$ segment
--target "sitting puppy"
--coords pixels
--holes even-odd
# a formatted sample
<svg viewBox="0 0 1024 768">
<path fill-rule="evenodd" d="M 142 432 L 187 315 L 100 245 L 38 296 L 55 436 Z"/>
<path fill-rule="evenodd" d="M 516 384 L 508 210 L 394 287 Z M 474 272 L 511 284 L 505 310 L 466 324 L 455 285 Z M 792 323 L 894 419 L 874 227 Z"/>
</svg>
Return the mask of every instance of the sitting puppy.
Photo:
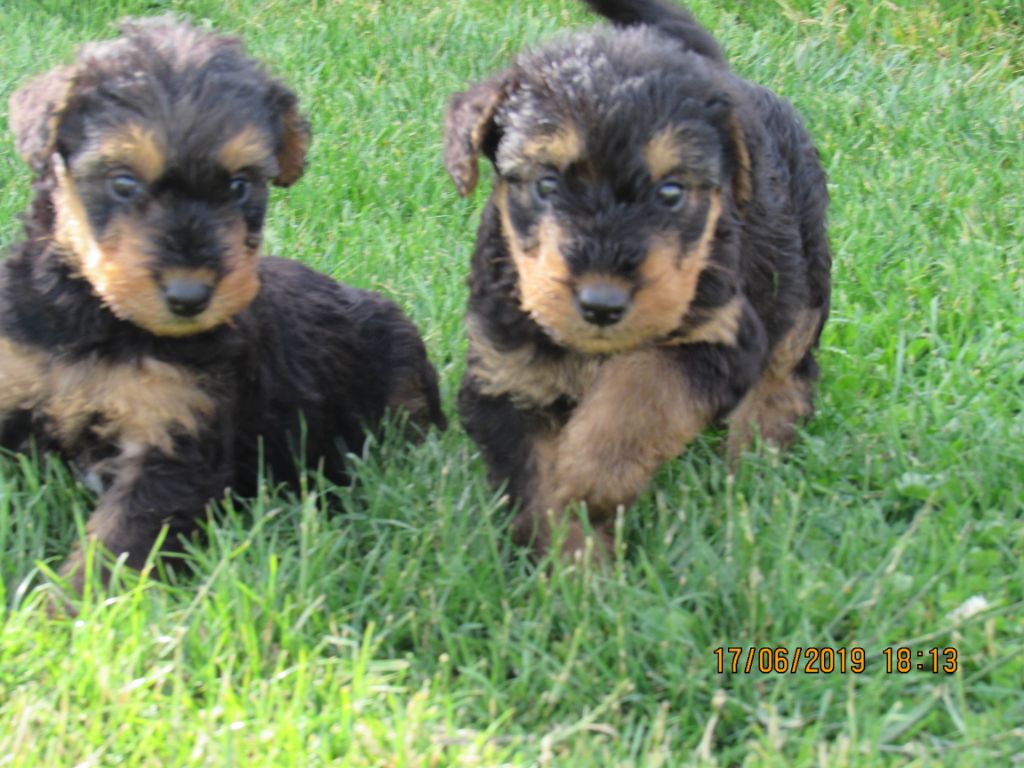
<svg viewBox="0 0 1024 768">
<path fill-rule="evenodd" d="M 85 530 L 111 553 L 140 568 L 164 527 L 173 545 L 227 488 L 254 491 L 261 456 L 276 480 L 296 480 L 298 461 L 344 481 L 344 454 L 361 449 L 365 435 L 389 410 L 402 411 L 417 428 L 443 424 L 435 374 L 415 328 L 392 301 L 353 289 L 291 261 L 258 258 L 270 184 L 289 186 L 302 175 L 310 133 L 293 93 L 245 55 L 239 41 L 164 18 L 125 23 L 121 38 L 84 46 L 75 62 L 34 79 L 11 97 L 9 115 L 19 152 L 37 173 L 35 198 L 26 220 L 26 237 L 0 266 L 0 446 L 17 450 L 31 440 L 74 461 L 98 487 L 99 499 Z M 83 587 L 82 552 L 77 549 L 62 569 L 73 588 Z"/>
<path fill-rule="evenodd" d="M 461 195 L 473 191 L 481 152 L 493 163 L 497 178 L 478 231 L 470 278 L 467 368 L 458 397 L 461 420 L 482 451 L 493 482 L 507 481 L 510 493 L 522 506 L 513 531 L 542 553 L 550 545 L 552 521 L 569 502 L 584 501 L 601 550 L 611 545 L 615 510 L 637 498 L 661 463 L 678 455 L 707 425 L 727 420 L 729 454 L 736 456 L 756 433 L 780 444 L 791 440 L 796 422 L 812 412 L 812 384 L 818 373 L 813 354 L 829 309 L 830 255 L 825 231 L 826 181 L 816 151 L 789 103 L 731 73 L 716 42 L 688 13 L 662 0 L 588 0 L 616 26 L 585 32 L 524 55 L 510 68 L 453 97 L 446 117 L 445 164 Z M 585 529 L 570 518 L 563 548 L 571 554 L 583 549 Z"/>
</svg>

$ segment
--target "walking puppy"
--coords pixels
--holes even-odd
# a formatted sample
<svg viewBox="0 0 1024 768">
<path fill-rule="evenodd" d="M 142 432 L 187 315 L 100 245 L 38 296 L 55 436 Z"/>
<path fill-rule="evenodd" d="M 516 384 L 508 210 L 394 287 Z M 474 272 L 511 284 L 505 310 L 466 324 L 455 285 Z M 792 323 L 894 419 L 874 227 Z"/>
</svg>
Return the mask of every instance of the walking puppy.
<svg viewBox="0 0 1024 768">
<path fill-rule="evenodd" d="M 165 527 L 169 546 L 193 528 L 208 503 L 229 488 L 253 491 L 262 454 L 276 480 L 295 480 L 299 461 L 344 481 L 344 453 L 362 447 L 364 436 L 389 410 L 404 411 L 415 426 L 443 425 L 435 375 L 416 329 L 392 301 L 342 285 L 295 262 L 258 257 L 270 183 L 288 187 L 302 175 L 310 133 L 293 93 L 244 53 L 240 42 L 164 18 L 125 23 L 120 38 L 84 46 L 75 62 L 31 80 L 10 98 L 10 120 L 19 152 L 38 175 L 24 238 L 0 266 L 0 446 L 18 450 L 31 440 L 74 461 L 100 493 L 86 533 L 139 568 Z M 62 571 L 79 591 L 84 579 L 81 551 L 76 549 Z"/>
<path fill-rule="evenodd" d="M 686 12 L 662 0 L 588 0 L 588 4 L 616 25 L 575 35 L 522 56 L 513 66 L 453 97 L 446 117 L 445 164 L 462 195 L 474 190 L 480 153 L 493 163 L 497 177 L 479 227 L 470 278 L 467 369 L 458 397 L 464 427 L 480 447 L 494 482 L 508 481 L 509 494 L 522 503 L 514 533 L 543 553 L 550 545 L 551 523 L 571 501 L 584 501 L 601 550 L 610 546 L 616 509 L 635 500 L 661 463 L 677 455 L 706 427 L 723 419 L 729 424 L 728 451 L 735 457 L 755 433 L 782 445 L 791 440 L 796 422 L 812 413 L 812 384 L 819 373 L 813 354 L 829 310 L 830 256 L 825 230 L 826 184 L 817 153 L 790 104 L 731 73 L 715 40 Z M 564 548 L 570 554 L 584 548 L 584 528 L 571 518 Z"/>
</svg>

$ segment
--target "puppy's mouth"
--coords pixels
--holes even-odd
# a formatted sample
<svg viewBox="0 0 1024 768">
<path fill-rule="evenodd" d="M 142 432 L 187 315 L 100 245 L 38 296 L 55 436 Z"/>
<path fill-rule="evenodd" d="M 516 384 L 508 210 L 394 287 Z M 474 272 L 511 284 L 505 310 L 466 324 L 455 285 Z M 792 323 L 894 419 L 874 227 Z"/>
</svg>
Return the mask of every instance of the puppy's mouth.
<svg viewBox="0 0 1024 768">
<path fill-rule="evenodd" d="M 573 279 L 569 277 L 550 281 L 542 290 L 524 296 L 523 307 L 552 340 L 561 346 L 586 354 L 611 355 L 665 343 L 680 325 L 689 305 L 689 299 L 665 288 L 671 282 L 666 276 L 656 275 L 654 280 L 639 279 L 631 280 L 619 276 L 602 274 Z"/>
<path fill-rule="evenodd" d="M 512 256 L 519 276 L 518 287 L 520 306 L 559 345 L 589 354 L 609 355 L 671 342 L 696 298 L 698 282 L 708 263 L 714 221 L 710 221 L 696 243 L 687 246 L 677 232 L 668 231 L 655 234 L 648 239 L 642 259 L 625 274 L 620 270 L 589 269 L 581 274 L 573 274 L 561 246 L 568 238 L 546 237 L 542 226 L 535 248 L 528 250 L 512 239 Z"/>
<path fill-rule="evenodd" d="M 230 260 L 223 269 L 175 267 L 153 270 L 144 256 L 131 256 L 127 249 L 113 249 L 87 271 L 87 277 L 104 303 L 115 315 L 158 336 L 180 337 L 202 333 L 229 322 L 249 305 L 258 292 L 260 284 L 256 254 Z"/>
<path fill-rule="evenodd" d="M 643 343 L 634 326 L 635 314 L 633 310 L 636 287 L 627 281 L 611 277 L 581 280 L 570 287 L 574 312 L 568 314 L 569 323 L 555 332 L 563 337 L 563 343 L 580 351 L 595 354 L 611 354 L 626 351 Z"/>
<path fill-rule="evenodd" d="M 606 328 L 591 329 L 587 328 L 567 329 L 548 326 L 541 324 L 544 329 L 552 339 L 562 346 L 585 354 L 600 355 L 610 355 L 624 352 L 645 346 L 649 340 L 630 332 L 624 328 L 618 331 Z"/>
<path fill-rule="evenodd" d="M 545 300 L 531 302 L 528 311 L 534 321 L 559 345 L 588 354 L 614 354 L 642 346 L 650 340 L 646 331 L 638 322 L 634 298 L 638 288 L 630 282 L 613 276 L 589 277 L 579 280 L 559 280 L 557 289 L 545 292 Z"/>
<path fill-rule="evenodd" d="M 205 332 L 230 321 L 251 302 L 260 286 L 255 261 L 237 265 L 221 276 L 211 269 L 172 269 L 153 276 L 152 308 L 149 312 L 143 307 L 136 307 L 130 319 L 158 335 L 171 336 L 186 336 Z"/>
<path fill-rule="evenodd" d="M 128 319 L 158 335 L 175 336 L 191 335 L 207 330 L 220 322 L 217 310 L 220 280 L 215 270 L 207 268 L 171 268 L 151 273 L 148 306 L 142 303 L 134 305 Z"/>
<path fill-rule="evenodd" d="M 255 258 L 248 258 L 222 273 L 210 268 L 173 268 L 154 271 L 144 266 L 144 258 L 128 258 L 124 249 L 108 254 L 85 271 L 94 290 L 108 308 L 117 316 L 158 336 L 179 337 L 201 334 L 229 322 L 249 305 L 258 293 L 260 282 Z"/>
</svg>

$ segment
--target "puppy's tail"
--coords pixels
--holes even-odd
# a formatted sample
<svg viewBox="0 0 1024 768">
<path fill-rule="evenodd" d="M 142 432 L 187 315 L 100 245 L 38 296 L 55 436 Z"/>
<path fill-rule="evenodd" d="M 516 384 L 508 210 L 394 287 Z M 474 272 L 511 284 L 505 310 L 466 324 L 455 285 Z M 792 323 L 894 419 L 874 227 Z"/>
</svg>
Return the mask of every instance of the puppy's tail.
<svg viewBox="0 0 1024 768">
<path fill-rule="evenodd" d="M 593 11 L 605 17 L 618 26 L 649 25 L 679 40 L 689 49 L 709 59 L 724 64 L 725 60 L 723 52 L 710 33 L 699 24 L 690 12 L 674 4 L 668 0 L 583 0 Z"/>
</svg>

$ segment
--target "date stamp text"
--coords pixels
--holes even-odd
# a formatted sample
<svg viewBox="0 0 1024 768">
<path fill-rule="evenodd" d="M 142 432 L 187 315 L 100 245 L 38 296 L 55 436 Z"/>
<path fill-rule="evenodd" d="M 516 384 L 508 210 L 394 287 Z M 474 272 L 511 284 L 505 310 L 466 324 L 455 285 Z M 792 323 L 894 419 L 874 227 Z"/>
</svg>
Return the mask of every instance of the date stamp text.
<svg viewBox="0 0 1024 768">
<path fill-rule="evenodd" d="M 914 671 L 933 674 L 952 674 L 958 670 L 958 650 L 953 647 L 934 647 L 918 649 L 899 646 L 887 647 L 869 661 L 869 654 L 863 647 L 803 646 L 723 646 L 713 649 L 716 673 L 750 674 L 755 672 L 765 674 L 863 674 L 877 663 L 881 664 L 886 674 L 906 674 Z"/>
</svg>

